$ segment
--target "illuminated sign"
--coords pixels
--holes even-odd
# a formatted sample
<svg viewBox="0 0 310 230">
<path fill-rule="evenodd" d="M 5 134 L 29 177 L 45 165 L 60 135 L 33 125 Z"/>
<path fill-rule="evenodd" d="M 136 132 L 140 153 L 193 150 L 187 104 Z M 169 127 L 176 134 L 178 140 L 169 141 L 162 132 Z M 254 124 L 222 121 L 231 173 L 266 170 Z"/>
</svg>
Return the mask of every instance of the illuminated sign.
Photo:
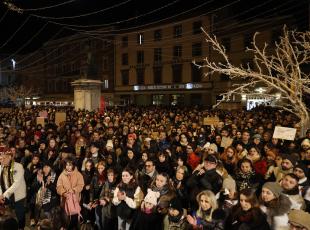
<svg viewBox="0 0 310 230">
<path fill-rule="evenodd" d="M 195 83 L 189 83 L 185 84 L 181 84 L 157 85 L 134 85 L 133 88 L 134 91 L 149 90 L 162 90 L 179 89 L 187 89 L 187 90 L 203 88 L 203 84 Z"/>
</svg>

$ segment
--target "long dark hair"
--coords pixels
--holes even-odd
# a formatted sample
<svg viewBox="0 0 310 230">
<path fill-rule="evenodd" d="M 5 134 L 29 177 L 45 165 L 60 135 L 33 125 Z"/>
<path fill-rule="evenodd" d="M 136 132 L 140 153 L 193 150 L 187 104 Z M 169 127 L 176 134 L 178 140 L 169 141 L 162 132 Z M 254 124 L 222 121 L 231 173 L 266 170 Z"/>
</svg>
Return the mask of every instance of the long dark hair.
<svg viewBox="0 0 310 230">
<path fill-rule="evenodd" d="M 245 189 L 241 190 L 239 193 L 239 201 L 232 209 L 232 219 L 235 220 L 239 217 L 244 214 L 244 212 L 241 206 L 240 201 L 240 196 L 243 195 L 246 197 L 246 201 L 250 203 L 251 205 L 251 209 L 247 211 L 247 213 L 250 217 L 251 215 L 254 221 L 257 217 L 256 213 L 260 212 L 259 203 L 258 199 L 256 195 L 255 190 L 248 188 Z"/>
<path fill-rule="evenodd" d="M 123 169 L 122 172 L 123 174 L 123 172 L 127 172 L 131 175 L 133 176 L 133 177 L 128 184 L 123 183 L 122 178 L 121 181 L 118 185 L 118 187 L 122 188 L 124 187 L 129 188 L 133 189 L 131 188 L 136 188 L 138 185 L 136 178 L 135 180 L 135 175 L 133 170 L 131 168 L 127 167 Z"/>
</svg>

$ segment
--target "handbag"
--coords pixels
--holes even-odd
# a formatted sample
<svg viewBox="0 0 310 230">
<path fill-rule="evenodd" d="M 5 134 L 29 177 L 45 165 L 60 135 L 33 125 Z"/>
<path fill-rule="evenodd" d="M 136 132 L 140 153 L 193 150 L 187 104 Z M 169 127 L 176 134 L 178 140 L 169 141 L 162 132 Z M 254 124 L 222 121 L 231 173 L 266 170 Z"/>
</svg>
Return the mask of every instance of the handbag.
<svg viewBox="0 0 310 230">
<path fill-rule="evenodd" d="M 80 217 L 81 207 L 77 198 L 75 194 L 73 193 L 68 193 L 68 196 L 66 197 L 65 204 L 65 210 L 67 215 L 69 216 L 73 215 L 78 214 L 79 218 Z"/>
</svg>

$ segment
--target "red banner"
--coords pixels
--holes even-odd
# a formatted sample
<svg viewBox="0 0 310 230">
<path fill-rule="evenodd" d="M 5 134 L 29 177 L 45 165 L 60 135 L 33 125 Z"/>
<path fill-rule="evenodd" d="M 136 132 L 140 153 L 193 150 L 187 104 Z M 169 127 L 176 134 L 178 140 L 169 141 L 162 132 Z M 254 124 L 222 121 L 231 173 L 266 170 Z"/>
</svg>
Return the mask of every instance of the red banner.
<svg viewBox="0 0 310 230">
<path fill-rule="evenodd" d="M 104 113 L 105 107 L 105 100 L 104 96 L 101 96 L 100 99 L 100 113 Z"/>
</svg>

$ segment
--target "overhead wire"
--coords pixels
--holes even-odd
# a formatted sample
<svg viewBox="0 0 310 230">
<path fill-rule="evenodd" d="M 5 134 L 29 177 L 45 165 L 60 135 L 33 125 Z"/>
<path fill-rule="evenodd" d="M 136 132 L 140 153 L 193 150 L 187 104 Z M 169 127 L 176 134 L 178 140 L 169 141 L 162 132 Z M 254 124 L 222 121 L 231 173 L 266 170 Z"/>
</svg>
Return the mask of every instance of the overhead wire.
<svg viewBox="0 0 310 230">
<path fill-rule="evenodd" d="M 34 11 L 40 11 L 54 8 L 65 5 L 69 4 L 76 1 L 77 0 L 70 0 L 68 1 L 54 5 L 44 7 L 38 8 L 34 8 L 30 9 L 24 8 L 22 10 L 23 12 Z"/>
<path fill-rule="evenodd" d="M 118 25 L 122 23 L 131 21 L 159 11 L 168 7 L 174 4 L 180 0 L 175 0 L 175 1 L 168 3 L 170 4 L 165 4 L 165 5 L 161 7 L 150 11 L 136 16 L 128 19 L 111 22 L 110 23 L 91 25 L 78 25 L 72 24 L 60 23 L 52 21 L 50 21 L 51 23 L 63 26 L 66 26 L 76 28 L 85 28 L 102 27 L 106 27 L 116 25 Z M 205 5 L 214 1 L 215 0 L 210 0 L 202 4 L 198 7 L 196 7 L 188 11 L 185 11 L 185 13 L 190 11 L 193 10 L 200 8 L 200 7 Z M 240 1 L 242 0 L 238 0 L 236 1 Z M 179 14 L 184 14 L 182 13 L 181 13 Z"/>
<path fill-rule="evenodd" d="M 83 17 L 84 17 L 100 13 L 110 10 L 115 8 L 126 4 L 133 0 L 126 0 L 126 1 L 116 4 L 110 7 L 109 7 L 99 10 L 92 12 L 79 15 L 73 16 L 56 17 L 42 16 L 34 14 L 30 14 L 33 16 L 38 18 L 54 20 L 72 19 Z"/>
<path fill-rule="evenodd" d="M 2 48 L 11 41 L 21 28 L 24 27 L 24 26 L 28 21 L 30 18 L 30 16 L 28 16 L 15 32 L 8 38 L 6 42 L 5 42 L 0 46 L 0 50 Z"/>
<path fill-rule="evenodd" d="M 6 11 L 0 19 L 0 24 L 2 21 L 2 19 L 3 21 L 9 11 L 9 9 L 6 10 Z"/>
<path fill-rule="evenodd" d="M 25 43 L 16 51 L 12 54 L 6 58 L 1 61 L 0 60 L 0 64 L 1 64 L 6 61 L 10 59 L 12 57 L 18 53 L 23 49 L 37 36 L 38 36 L 49 23 L 47 21 L 42 28 L 38 31 Z"/>
</svg>

